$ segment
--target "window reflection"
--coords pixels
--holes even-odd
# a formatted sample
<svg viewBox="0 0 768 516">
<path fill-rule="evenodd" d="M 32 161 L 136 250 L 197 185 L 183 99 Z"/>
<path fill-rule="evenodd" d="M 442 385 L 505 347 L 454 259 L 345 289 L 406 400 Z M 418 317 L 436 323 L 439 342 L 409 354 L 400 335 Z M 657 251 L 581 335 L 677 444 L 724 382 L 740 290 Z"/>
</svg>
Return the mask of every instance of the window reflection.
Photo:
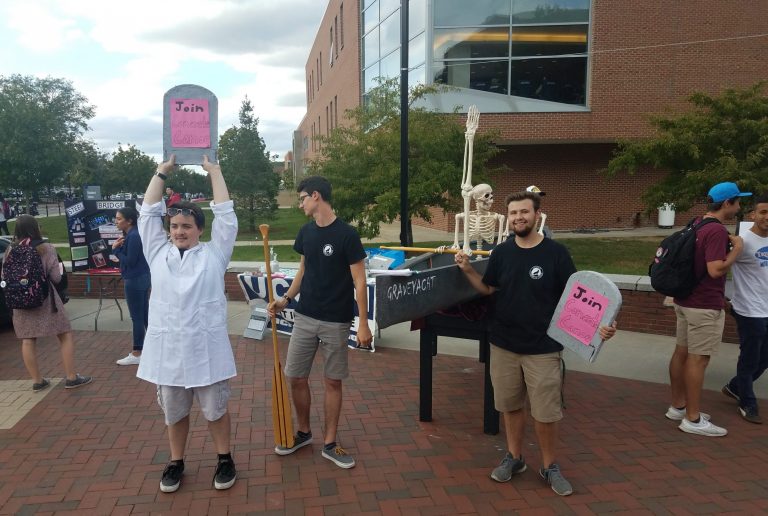
<svg viewBox="0 0 768 516">
<path fill-rule="evenodd" d="M 425 30 L 426 12 L 426 0 L 409 0 L 409 39 L 422 32 Z"/>
<path fill-rule="evenodd" d="M 376 26 L 379 22 L 379 13 L 378 0 L 374 0 L 371 4 L 370 7 L 365 10 L 362 15 L 363 34 L 367 33 Z"/>
<path fill-rule="evenodd" d="M 510 24 L 510 0 L 504 0 L 456 0 L 435 0 L 434 5 L 434 26 L 468 26 Z"/>
<path fill-rule="evenodd" d="M 400 77 L 400 53 L 398 49 L 380 60 L 380 73 L 382 77 L 387 78 Z"/>
<path fill-rule="evenodd" d="M 587 49 L 587 31 L 588 25 L 559 25 L 512 27 L 512 56 L 521 56 L 580 54 L 585 53 Z"/>
<path fill-rule="evenodd" d="M 379 29 L 377 26 L 363 38 L 363 66 L 367 67 L 379 59 Z"/>
<path fill-rule="evenodd" d="M 497 28 L 473 28 L 451 29 L 434 29 L 434 59 L 482 58 L 487 57 L 505 57 L 509 55 L 509 28 L 505 27 Z"/>
<path fill-rule="evenodd" d="M 397 10 L 399 11 L 401 0 L 380 0 L 380 14 L 381 18 L 385 18 L 394 11 Z"/>
<path fill-rule="evenodd" d="M 426 59 L 426 37 L 423 31 L 420 35 L 412 39 L 409 44 L 409 67 L 414 67 L 424 63 Z"/>
<path fill-rule="evenodd" d="M 585 90 L 587 62 L 586 58 L 548 58 L 544 59 L 511 60 L 511 95 L 530 98 L 570 104 L 585 104 L 586 98 Z"/>
<path fill-rule="evenodd" d="M 590 0 L 513 0 L 512 17 L 512 23 L 553 23 L 576 22 L 589 22 L 589 16 Z"/>
<path fill-rule="evenodd" d="M 400 41 L 400 21 L 399 12 L 391 15 L 380 24 L 380 49 L 381 55 L 385 55 L 392 50 L 399 47 Z"/>
<path fill-rule="evenodd" d="M 459 87 L 479 90 L 502 94 L 507 94 L 508 90 L 507 74 L 508 70 L 508 63 L 506 59 L 501 61 L 462 61 L 436 62 L 433 69 L 434 73 L 434 82 L 446 84 Z"/>
<path fill-rule="evenodd" d="M 376 64 L 364 70 L 363 77 L 363 90 L 365 93 L 377 85 L 375 78 L 380 77 L 379 67 L 379 63 Z"/>
</svg>

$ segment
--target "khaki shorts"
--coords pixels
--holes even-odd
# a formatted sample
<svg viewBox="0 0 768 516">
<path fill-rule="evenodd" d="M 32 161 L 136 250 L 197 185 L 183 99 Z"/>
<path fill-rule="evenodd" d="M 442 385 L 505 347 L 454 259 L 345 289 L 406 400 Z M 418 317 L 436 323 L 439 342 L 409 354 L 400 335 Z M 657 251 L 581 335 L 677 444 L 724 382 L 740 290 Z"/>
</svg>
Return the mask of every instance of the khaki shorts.
<svg viewBox="0 0 768 516">
<path fill-rule="evenodd" d="M 725 310 L 702 309 L 682 307 L 675 304 L 675 312 L 677 317 L 676 334 L 677 338 L 676 345 L 687 348 L 689 354 L 709 356 L 715 354 L 721 342 L 725 323 Z"/>
<path fill-rule="evenodd" d="M 562 419 L 562 367 L 561 352 L 536 355 L 522 355 L 490 345 L 490 374 L 494 390 L 495 408 L 501 412 L 512 412 L 524 408 L 526 393 L 530 401 L 531 415 L 537 421 L 544 423 L 556 422 Z"/>
<path fill-rule="evenodd" d="M 166 425 L 173 425 L 189 415 L 194 398 L 197 398 L 198 404 L 204 416 L 207 421 L 216 421 L 226 414 L 227 406 L 231 391 L 228 379 L 208 386 L 191 388 L 172 386 L 157 385 L 157 392 L 158 402 L 164 413 Z"/>
<path fill-rule="evenodd" d="M 321 321 L 301 314 L 296 313 L 285 366 L 285 376 L 293 378 L 308 378 L 318 348 L 322 349 L 325 360 L 324 371 L 324 376 L 330 379 L 341 380 L 348 377 L 348 340 L 350 333 L 351 322 L 343 323 Z"/>
</svg>

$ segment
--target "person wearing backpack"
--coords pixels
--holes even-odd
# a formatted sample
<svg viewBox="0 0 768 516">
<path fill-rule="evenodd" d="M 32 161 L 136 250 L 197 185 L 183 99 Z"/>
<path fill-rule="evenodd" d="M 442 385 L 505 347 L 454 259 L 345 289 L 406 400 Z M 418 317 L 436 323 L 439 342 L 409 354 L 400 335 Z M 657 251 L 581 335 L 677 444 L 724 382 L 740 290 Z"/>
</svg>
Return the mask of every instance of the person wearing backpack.
<svg viewBox="0 0 768 516">
<path fill-rule="evenodd" d="M 680 421 L 679 429 L 688 433 L 714 437 L 727 435 L 727 430 L 712 423 L 709 415 L 700 411 L 701 394 L 705 372 L 712 354 L 716 352 L 722 338 L 725 318 L 725 286 L 727 273 L 741 252 L 743 245 L 741 237 L 730 235 L 722 222 L 734 219 L 740 208 L 740 198 L 753 194 L 741 191 L 735 183 L 725 182 L 713 186 L 708 193 L 707 212 L 702 219 L 713 218 L 720 222 L 700 225 L 696 231 L 694 262 L 694 273 L 700 279 L 690 295 L 674 298 L 674 307 L 677 319 L 677 343 L 669 365 L 671 396 L 671 404 L 665 415 L 668 419 Z"/>
<path fill-rule="evenodd" d="M 17 337 L 22 340 L 22 354 L 25 365 L 33 381 L 33 391 L 40 391 L 50 386 L 50 380 L 41 375 L 36 358 L 35 345 L 38 337 L 56 336 L 61 344 L 62 361 L 66 375 L 65 389 L 74 389 L 92 382 L 92 377 L 76 374 L 74 355 L 74 340 L 70 322 L 62 301 L 54 285 L 61 281 L 63 273 L 56 250 L 51 244 L 41 243 L 35 246 L 29 245 L 36 241 L 43 242 L 36 217 L 21 214 L 17 219 L 14 234 L 15 240 L 4 256 L 2 278 L 8 307 L 20 304 L 18 299 L 16 303 L 11 302 L 8 291 L 14 279 L 10 277 L 13 270 L 28 269 L 30 278 L 22 278 L 30 285 L 40 285 L 40 290 L 32 292 L 42 298 L 42 304 L 34 307 L 13 309 L 13 325 Z M 26 263 L 14 261 L 17 257 L 25 257 Z M 34 249 L 35 253 L 29 253 L 29 249 Z"/>
</svg>

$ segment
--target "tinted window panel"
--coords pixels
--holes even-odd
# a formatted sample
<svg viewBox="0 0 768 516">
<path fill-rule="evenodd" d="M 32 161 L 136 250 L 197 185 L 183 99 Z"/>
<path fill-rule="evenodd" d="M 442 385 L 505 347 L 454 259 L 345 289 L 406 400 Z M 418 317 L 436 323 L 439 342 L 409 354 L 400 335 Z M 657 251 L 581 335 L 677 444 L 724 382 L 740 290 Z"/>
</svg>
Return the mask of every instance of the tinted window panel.
<svg viewBox="0 0 768 516">
<path fill-rule="evenodd" d="M 499 27 L 495 28 L 434 29 L 434 59 L 463 59 L 472 58 L 505 57 L 509 56 L 509 27 Z"/>
<path fill-rule="evenodd" d="M 512 56 L 529 56 L 575 54 L 587 53 L 587 35 L 588 25 L 584 25 L 565 25 L 527 26 L 516 26 L 512 28 Z"/>
<path fill-rule="evenodd" d="M 434 26 L 465 26 L 510 24 L 510 0 L 434 0 Z"/>
<path fill-rule="evenodd" d="M 513 0 L 512 17 L 512 23 L 553 23 L 576 22 L 588 22 L 589 18 L 590 0 Z"/>
<path fill-rule="evenodd" d="M 509 61 L 505 60 L 501 62 L 485 61 L 463 61 L 435 62 L 433 67 L 434 75 L 434 82 L 441 83 L 463 88 L 468 88 L 502 94 L 506 94 L 508 90 L 507 83 L 508 65 Z"/>
<path fill-rule="evenodd" d="M 539 59 L 511 60 L 511 95 L 570 104 L 586 105 L 586 94 L 585 90 L 587 62 L 586 58 L 547 58 Z"/>
</svg>

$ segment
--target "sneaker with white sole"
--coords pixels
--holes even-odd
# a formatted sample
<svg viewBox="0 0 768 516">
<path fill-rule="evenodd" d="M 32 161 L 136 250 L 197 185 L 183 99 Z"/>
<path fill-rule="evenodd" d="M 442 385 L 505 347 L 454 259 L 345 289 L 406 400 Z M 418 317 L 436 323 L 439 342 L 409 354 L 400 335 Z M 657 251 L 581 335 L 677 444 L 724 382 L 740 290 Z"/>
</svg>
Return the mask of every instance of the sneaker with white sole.
<svg viewBox="0 0 768 516">
<path fill-rule="evenodd" d="M 568 496 L 573 493 L 573 489 L 569 481 L 565 479 L 560 470 L 559 465 L 555 464 L 551 464 L 548 468 L 541 468 L 539 471 L 540 475 L 551 487 L 555 493 L 561 496 Z"/>
<path fill-rule="evenodd" d="M 354 459 L 349 455 L 346 452 L 342 447 L 337 445 L 329 449 L 323 448 L 321 456 L 333 462 L 341 468 L 346 469 L 354 467 L 356 463 Z"/>
<path fill-rule="evenodd" d="M 727 436 L 727 429 L 714 425 L 712 422 L 701 417 L 699 423 L 694 423 L 685 418 L 683 418 L 678 428 L 682 431 L 689 433 L 712 437 Z"/>
<path fill-rule="evenodd" d="M 686 412 L 685 408 L 680 409 L 670 406 L 667 411 L 665 415 L 668 419 L 676 421 L 682 421 L 686 416 Z M 711 420 L 711 415 L 701 412 L 699 414 L 702 420 Z"/>
<path fill-rule="evenodd" d="M 492 479 L 498 482 L 506 482 L 510 480 L 513 475 L 524 472 L 527 468 L 526 464 L 522 456 L 516 459 L 511 453 L 507 452 L 499 465 L 494 469 L 490 475 Z"/>
<path fill-rule="evenodd" d="M 274 449 L 275 453 L 282 456 L 288 455 L 293 453 L 299 449 L 305 446 L 310 445 L 313 441 L 312 432 L 306 433 L 298 431 L 294 437 L 294 444 L 291 448 L 280 445 L 276 445 Z"/>
<path fill-rule="evenodd" d="M 130 353 L 125 357 L 116 361 L 117 365 L 125 366 L 132 365 L 138 365 L 140 362 L 140 356 L 136 356 L 132 353 Z"/>
</svg>

